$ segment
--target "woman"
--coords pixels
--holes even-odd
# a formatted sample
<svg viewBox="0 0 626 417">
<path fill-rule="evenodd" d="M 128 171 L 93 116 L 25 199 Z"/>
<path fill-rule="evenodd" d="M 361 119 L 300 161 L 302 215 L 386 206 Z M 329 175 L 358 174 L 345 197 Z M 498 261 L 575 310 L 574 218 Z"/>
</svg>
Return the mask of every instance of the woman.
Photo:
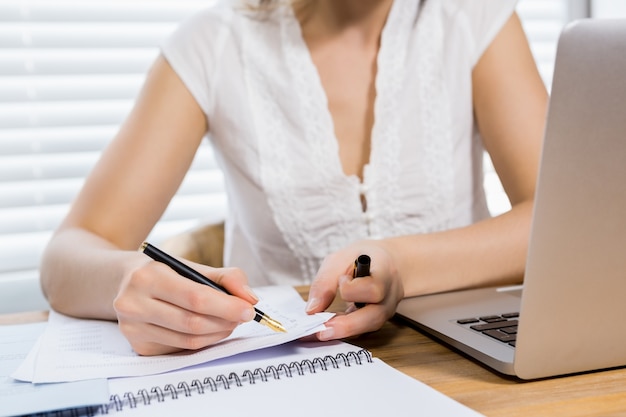
<svg viewBox="0 0 626 417">
<path fill-rule="evenodd" d="M 514 7 L 516 1 L 406 0 L 299 0 L 291 4 L 266 2 L 253 10 L 223 2 L 186 22 L 163 47 L 131 114 L 91 174 L 68 215 L 48 245 L 41 267 L 43 288 L 53 308 L 69 315 L 116 320 L 137 353 L 151 355 L 209 346 L 227 336 L 237 324 L 253 319 L 255 298 L 251 285 L 312 283 L 306 312 L 324 311 L 338 291 L 346 302 L 362 302 L 368 305 L 333 318 L 317 336 L 322 341 L 379 329 L 403 297 L 464 287 L 515 282 L 522 278 L 547 98 Z M 136 251 L 166 207 L 183 178 L 202 139 L 207 132 L 223 170 L 230 207 L 226 227 L 225 268 L 192 265 L 234 294 L 229 296 L 178 278 L 173 271 Z M 508 213 L 490 219 L 482 187 L 482 149 L 488 150 L 513 207 Z M 364 252 L 372 258 L 371 276 L 354 280 L 349 275 L 354 259 Z"/>
</svg>

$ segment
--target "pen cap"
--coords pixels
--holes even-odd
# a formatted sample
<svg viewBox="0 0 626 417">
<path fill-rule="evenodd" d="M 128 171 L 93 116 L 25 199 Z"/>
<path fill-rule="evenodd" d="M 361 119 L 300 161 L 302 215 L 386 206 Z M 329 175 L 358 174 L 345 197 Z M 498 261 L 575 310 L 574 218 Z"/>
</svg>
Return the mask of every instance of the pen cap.
<svg viewBox="0 0 626 417">
<path fill-rule="evenodd" d="M 370 264 L 371 260 L 369 256 L 363 254 L 358 257 L 355 262 L 354 277 L 362 277 L 370 275 Z"/>
</svg>

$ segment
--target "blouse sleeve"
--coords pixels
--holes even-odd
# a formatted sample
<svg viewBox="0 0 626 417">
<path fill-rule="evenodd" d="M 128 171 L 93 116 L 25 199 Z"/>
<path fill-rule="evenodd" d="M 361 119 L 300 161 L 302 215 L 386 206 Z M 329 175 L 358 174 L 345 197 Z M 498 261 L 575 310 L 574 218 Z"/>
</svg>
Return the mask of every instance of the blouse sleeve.
<svg viewBox="0 0 626 417">
<path fill-rule="evenodd" d="M 461 0 L 457 2 L 460 9 L 461 18 L 465 20 L 465 26 L 469 33 L 468 34 L 473 41 L 473 49 L 471 52 L 472 65 L 475 65 L 490 44 L 515 11 L 517 0 Z"/>
<path fill-rule="evenodd" d="M 166 40 L 161 46 L 161 52 L 176 73 L 181 79 L 206 115 L 211 114 L 213 104 L 212 95 L 215 90 L 213 84 L 215 80 L 214 74 L 224 45 L 224 40 L 228 32 L 230 16 L 229 9 L 219 5 L 200 12 L 183 22 Z"/>
</svg>

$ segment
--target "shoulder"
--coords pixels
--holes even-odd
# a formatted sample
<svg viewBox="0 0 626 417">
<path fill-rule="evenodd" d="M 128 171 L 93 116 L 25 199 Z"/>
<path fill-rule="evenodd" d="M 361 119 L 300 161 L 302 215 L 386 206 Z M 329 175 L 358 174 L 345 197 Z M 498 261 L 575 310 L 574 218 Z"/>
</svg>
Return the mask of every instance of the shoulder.
<svg viewBox="0 0 626 417">
<path fill-rule="evenodd" d="M 198 34 L 219 30 L 243 30 L 259 24 L 268 25 L 276 24 L 285 12 L 285 6 L 279 7 L 272 9 L 268 12 L 256 11 L 249 7 L 244 0 L 217 0 L 210 6 L 202 9 L 181 23 L 177 30 L 178 32 L 182 31 Z"/>
<path fill-rule="evenodd" d="M 443 8 L 450 12 L 458 13 L 472 20 L 478 20 L 491 19 L 502 14 L 511 14 L 517 4 L 518 0 L 473 0 L 469 1 L 463 0 L 440 0 Z"/>
<path fill-rule="evenodd" d="M 197 12 L 183 21 L 179 25 L 161 45 L 161 51 L 169 61 L 179 61 L 187 65 L 195 63 L 202 63 L 205 69 L 212 68 L 222 55 L 225 49 L 229 50 L 236 49 L 241 31 L 241 26 L 246 24 L 250 19 L 246 17 L 245 8 L 240 4 L 240 0 L 217 0 L 212 5 Z"/>
<path fill-rule="evenodd" d="M 235 29 L 238 13 L 234 0 L 218 0 L 210 6 L 197 12 L 183 21 L 179 25 L 161 45 L 160 49 L 162 54 L 179 77 L 194 96 L 205 112 L 209 112 L 211 100 L 206 95 L 213 90 L 214 76 L 220 63 L 228 60 L 228 65 L 232 65 L 233 56 L 236 56 L 236 48 L 232 47 L 238 43 L 234 39 Z"/>
<path fill-rule="evenodd" d="M 436 0 L 440 8 L 445 32 L 454 34 L 463 39 L 471 54 L 475 63 L 481 55 L 516 10 L 517 0 Z"/>
<path fill-rule="evenodd" d="M 182 22 L 164 43 L 166 49 L 170 44 L 174 44 L 178 47 L 185 47 L 190 44 L 194 44 L 206 53 L 224 46 L 224 43 L 230 43 L 229 47 L 237 47 L 241 42 L 242 37 L 246 34 L 253 34 L 263 27 L 276 27 L 281 20 L 281 13 L 284 13 L 284 8 L 278 8 L 270 13 L 255 12 L 247 6 L 244 0 L 217 0 L 213 5 L 197 12 Z"/>
<path fill-rule="evenodd" d="M 223 31 L 231 26 L 236 15 L 236 9 L 231 1 L 217 1 L 214 5 L 200 10 L 190 17 L 181 22 L 172 35 L 173 38 L 201 38 L 209 35 L 213 35 L 217 32 Z"/>
</svg>

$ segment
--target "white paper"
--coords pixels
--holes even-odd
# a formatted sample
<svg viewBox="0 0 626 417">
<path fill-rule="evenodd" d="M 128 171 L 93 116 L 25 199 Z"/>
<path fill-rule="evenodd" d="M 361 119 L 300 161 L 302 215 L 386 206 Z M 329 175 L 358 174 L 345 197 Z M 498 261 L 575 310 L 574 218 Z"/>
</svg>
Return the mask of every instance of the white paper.
<svg viewBox="0 0 626 417">
<path fill-rule="evenodd" d="M 9 376 L 24 360 L 27 352 L 33 347 L 45 328 L 46 322 L 17 325 L 0 326 L 0 417 L 19 415 L 100 404 L 109 400 L 108 383 L 105 379 L 66 383 L 52 384 L 34 384 L 16 381 Z"/>
<path fill-rule="evenodd" d="M 257 307 L 271 317 L 280 322 L 287 329 L 287 333 L 278 333 L 254 321 L 239 325 L 228 338 L 217 344 L 199 351 L 149 357 L 137 355 L 120 331 L 116 323 L 105 321 L 76 319 L 51 311 L 47 328 L 43 334 L 40 347 L 31 357 L 34 357 L 34 366 L 26 362 L 13 374 L 14 378 L 25 381 L 50 382 L 75 381 L 89 379 L 148 375 L 166 372 L 261 348 L 278 345 L 312 334 L 324 328 L 323 323 L 332 317 L 333 313 L 319 313 L 315 315 L 307 315 L 304 311 L 305 303 L 294 288 L 286 286 L 254 288 L 262 301 L 258 303 Z"/>
</svg>

